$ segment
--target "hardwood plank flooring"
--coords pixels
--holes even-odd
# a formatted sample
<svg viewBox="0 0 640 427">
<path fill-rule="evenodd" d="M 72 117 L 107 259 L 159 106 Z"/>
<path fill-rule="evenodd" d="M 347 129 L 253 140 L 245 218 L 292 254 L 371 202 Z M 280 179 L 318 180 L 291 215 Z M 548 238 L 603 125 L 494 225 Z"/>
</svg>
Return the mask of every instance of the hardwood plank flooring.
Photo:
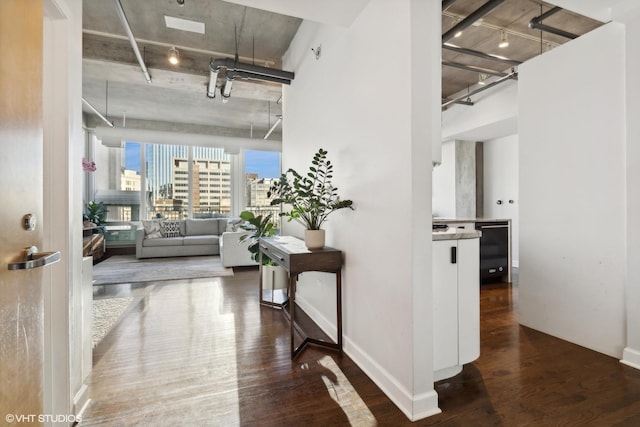
<svg viewBox="0 0 640 427">
<path fill-rule="evenodd" d="M 80 426 L 114 426 L 137 425 L 160 426 L 188 425 L 201 426 L 402 426 L 406 425 L 487 426 L 640 426 L 640 372 L 620 364 L 617 360 L 518 325 L 516 321 L 517 287 L 509 284 L 483 285 L 481 293 L 481 357 L 456 377 L 436 383 L 442 414 L 412 423 L 346 355 L 310 347 L 293 362 L 289 359 L 288 324 L 280 311 L 260 306 L 257 302 L 257 269 L 236 269 L 234 277 L 228 277 L 101 288 L 99 296 L 133 294 L 138 302 L 94 351 L 94 369 L 89 380 L 91 404 L 84 415 Z"/>
</svg>

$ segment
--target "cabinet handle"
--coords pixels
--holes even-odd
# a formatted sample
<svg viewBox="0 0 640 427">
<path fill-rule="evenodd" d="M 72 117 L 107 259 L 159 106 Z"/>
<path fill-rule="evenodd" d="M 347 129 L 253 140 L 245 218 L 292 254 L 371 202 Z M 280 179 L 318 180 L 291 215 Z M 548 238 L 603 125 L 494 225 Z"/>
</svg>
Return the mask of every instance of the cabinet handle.
<svg viewBox="0 0 640 427">
<path fill-rule="evenodd" d="M 457 247 L 453 246 L 455 247 L 451 247 L 451 262 L 452 264 L 456 264 L 457 262 Z"/>
</svg>

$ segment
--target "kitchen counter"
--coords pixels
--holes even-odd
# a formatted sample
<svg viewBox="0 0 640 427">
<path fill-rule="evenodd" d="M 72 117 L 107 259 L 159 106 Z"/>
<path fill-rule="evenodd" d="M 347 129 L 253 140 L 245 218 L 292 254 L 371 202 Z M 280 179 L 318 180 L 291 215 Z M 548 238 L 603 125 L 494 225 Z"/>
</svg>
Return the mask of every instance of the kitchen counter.
<svg viewBox="0 0 640 427">
<path fill-rule="evenodd" d="M 461 230 L 463 234 L 469 231 L 473 231 L 477 229 L 481 231 L 480 240 L 480 263 L 481 281 L 484 283 L 498 279 L 510 283 L 512 279 L 511 219 L 495 218 L 454 218 L 432 217 L 432 223 L 435 225 L 445 225 L 449 226 L 449 230 L 454 229 Z M 436 236 L 435 230 L 433 240 L 459 239 L 461 237 Z M 459 232 L 452 231 L 453 236 Z"/>
<path fill-rule="evenodd" d="M 502 222 L 511 221 L 510 219 L 490 218 L 450 218 L 436 217 L 432 217 L 432 223 L 436 224 L 445 223 L 460 223 L 491 222 Z"/>
<path fill-rule="evenodd" d="M 432 241 L 449 240 L 469 239 L 478 238 L 481 236 L 481 232 L 476 230 L 471 230 L 451 227 L 447 229 L 440 231 L 434 230 L 432 233 Z"/>
</svg>

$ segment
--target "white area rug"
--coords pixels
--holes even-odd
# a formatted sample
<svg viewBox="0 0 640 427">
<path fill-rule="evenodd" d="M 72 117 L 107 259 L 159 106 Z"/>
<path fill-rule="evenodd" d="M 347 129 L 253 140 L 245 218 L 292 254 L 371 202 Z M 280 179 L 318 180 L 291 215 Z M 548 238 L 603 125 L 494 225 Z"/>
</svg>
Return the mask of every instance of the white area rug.
<svg viewBox="0 0 640 427">
<path fill-rule="evenodd" d="M 134 283 L 183 279 L 216 277 L 233 275 L 233 269 L 223 267 L 219 256 L 205 256 L 162 258 L 136 259 L 134 255 L 117 255 L 109 258 L 93 266 L 93 275 L 94 285 Z"/>
<path fill-rule="evenodd" d="M 92 331 L 93 337 L 93 347 L 95 348 L 98 344 L 108 333 L 118 321 L 126 309 L 127 309 L 134 299 L 133 297 L 117 297 L 115 298 L 97 299 L 93 301 L 93 327 Z"/>
</svg>

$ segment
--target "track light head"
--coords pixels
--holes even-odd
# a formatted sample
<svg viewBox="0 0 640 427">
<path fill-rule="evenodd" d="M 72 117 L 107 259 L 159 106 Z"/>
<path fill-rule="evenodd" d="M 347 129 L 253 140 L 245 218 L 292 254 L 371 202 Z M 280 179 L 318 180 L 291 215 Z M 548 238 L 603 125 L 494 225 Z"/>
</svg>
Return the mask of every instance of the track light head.
<svg viewBox="0 0 640 427">
<path fill-rule="evenodd" d="M 179 51 L 174 47 L 173 47 L 169 49 L 168 54 L 168 59 L 169 63 L 173 65 L 177 65 L 179 62 Z"/>
<path fill-rule="evenodd" d="M 498 45 L 499 47 L 500 48 L 505 48 L 509 46 L 509 43 L 507 35 L 505 31 L 503 30 L 501 33 L 500 41 Z"/>
</svg>

